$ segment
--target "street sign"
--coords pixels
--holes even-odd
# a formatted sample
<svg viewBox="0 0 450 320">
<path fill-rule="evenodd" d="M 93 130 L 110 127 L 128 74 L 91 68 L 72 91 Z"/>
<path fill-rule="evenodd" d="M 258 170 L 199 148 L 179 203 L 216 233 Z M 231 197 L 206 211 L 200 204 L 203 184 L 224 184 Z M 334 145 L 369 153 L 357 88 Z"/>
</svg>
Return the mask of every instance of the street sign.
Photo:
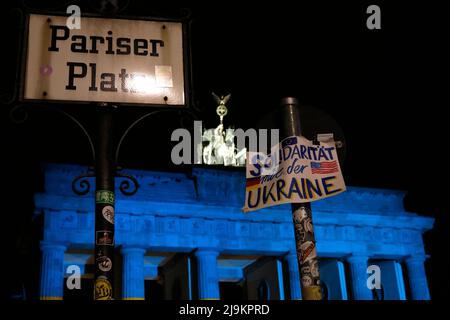
<svg viewBox="0 0 450 320">
<path fill-rule="evenodd" d="M 30 14 L 28 18 L 28 31 L 23 90 L 21 98 L 25 100 L 42 100 L 76 102 L 104 102 L 130 104 L 184 106 L 186 93 L 185 46 L 183 42 L 183 22 L 116 19 L 90 17 L 81 17 L 80 29 L 70 29 L 66 24 L 67 17 Z"/>
</svg>

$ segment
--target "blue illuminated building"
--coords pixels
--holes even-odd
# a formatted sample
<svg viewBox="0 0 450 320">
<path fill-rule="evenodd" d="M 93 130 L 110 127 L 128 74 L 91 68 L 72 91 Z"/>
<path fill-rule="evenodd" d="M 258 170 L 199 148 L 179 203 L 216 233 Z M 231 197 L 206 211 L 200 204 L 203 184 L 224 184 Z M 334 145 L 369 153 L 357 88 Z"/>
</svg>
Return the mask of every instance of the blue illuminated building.
<svg viewBox="0 0 450 320">
<path fill-rule="evenodd" d="M 191 174 L 131 170 L 126 171 L 138 178 L 140 188 L 134 196 L 127 197 L 117 193 L 115 222 L 117 255 L 113 265 L 118 275 L 117 297 L 130 300 L 159 299 L 211 299 L 226 298 L 230 295 L 246 299 L 301 299 L 301 294 L 290 206 L 284 205 L 245 214 L 241 211 L 244 201 L 245 175 L 243 171 L 199 168 L 194 168 Z M 324 294 L 327 299 L 430 299 L 424 265 L 427 257 L 421 234 L 432 228 L 434 219 L 404 211 L 403 202 L 404 192 L 380 189 L 348 187 L 348 192 L 312 204 L 313 214 Z M 68 265 L 79 265 L 84 287 L 92 281 L 93 263 L 94 223 L 93 178 L 90 193 L 81 197 L 72 193 L 71 184 L 74 177 L 85 172 L 86 166 L 51 164 L 45 167 L 45 192 L 34 195 L 36 210 L 44 215 L 44 232 L 41 244 L 42 260 L 40 292 L 41 299 L 63 299 L 77 294 L 66 289 Z M 373 264 L 380 268 L 381 288 L 370 290 L 367 285 L 368 269 Z"/>
</svg>

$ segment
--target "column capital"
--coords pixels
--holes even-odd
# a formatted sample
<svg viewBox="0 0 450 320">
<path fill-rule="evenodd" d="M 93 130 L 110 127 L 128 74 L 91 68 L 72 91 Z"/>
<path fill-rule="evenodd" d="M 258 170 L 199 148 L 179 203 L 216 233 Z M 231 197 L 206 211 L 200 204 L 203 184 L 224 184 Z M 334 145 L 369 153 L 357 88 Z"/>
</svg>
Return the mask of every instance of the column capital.
<svg viewBox="0 0 450 320">
<path fill-rule="evenodd" d="M 220 252 L 221 251 L 217 248 L 198 248 L 194 253 L 197 257 L 202 256 L 215 256 L 215 257 L 219 256 Z"/>
<path fill-rule="evenodd" d="M 288 261 L 293 260 L 297 261 L 298 257 L 297 254 L 298 253 L 294 251 L 294 252 L 291 251 L 289 252 L 285 255 L 283 257 L 284 260 Z"/>
<path fill-rule="evenodd" d="M 404 260 L 407 263 L 424 263 L 427 259 L 428 258 L 424 255 L 412 255 L 405 257 Z"/>
<path fill-rule="evenodd" d="M 367 262 L 369 260 L 369 256 L 368 255 L 358 254 L 353 254 L 353 255 L 346 257 L 345 260 L 350 263 L 356 263 Z"/>
<path fill-rule="evenodd" d="M 62 243 L 56 243 L 45 241 L 41 241 L 40 244 L 40 249 L 43 251 L 51 250 L 56 251 L 63 251 L 63 252 L 67 250 L 67 245 Z"/>
<path fill-rule="evenodd" d="M 125 246 L 127 247 L 122 247 L 121 250 L 122 255 L 131 254 L 135 253 L 136 254 L 140 254 L 144 255 L 146 251 L 146 250 L 140 247 L 131 247 Z"/>
</svg>

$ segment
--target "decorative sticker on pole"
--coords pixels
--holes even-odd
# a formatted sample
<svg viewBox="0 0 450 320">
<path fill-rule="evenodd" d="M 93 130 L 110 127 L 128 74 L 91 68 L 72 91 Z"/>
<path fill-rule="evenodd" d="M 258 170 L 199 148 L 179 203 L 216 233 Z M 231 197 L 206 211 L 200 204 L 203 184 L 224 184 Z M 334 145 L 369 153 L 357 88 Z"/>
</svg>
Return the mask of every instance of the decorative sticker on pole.
<svg viewBox="0 0 450 320">
<path fill-rule="evenodd" d="M 312 221 L 312 214 L 309 204 L 303 204 L 298 209 L 293 212 L 294 227 L 297 250 L 297 258 L 299 259 L 300 273 L 303 295 L 306 300 L 320 300 L 321 298 L 320 276 L 316 249 L 316 245 Z"/>
<path fill-rule="evenodd" d="M 96 261 L 98 264 L 99 269 L 104 272 L 107 272 L 111 270 L 112 268 L 112 263 L 111 259 L 104 255 L 103 255 L 100 253 L 96 259 Z"/>
<path fill-rule="evenodd" d="M 113 246 L 114 244 L 114 236 L 112 231 L 105 230 L 101 230 L 96 232 L 96 244 L 99 245 L 106 245 Z"/>
<path fill-rule="evenodd" d="M 315 201 L 339 194 L 346 190 L 337 155 L 335 142 L 323 142 L 315 144 L 303 137 L 297 136 L 291 136 L 283 140 L 271 149 L 271 153 L 267 155 L 256 152 L 249 152 L 247 156 L 246 179 L 246 198 L 243 211 L 247 212 L 285 203 L 303 203 Z"/>
<path fill-rule="evenodd" d="M 96 203 L 101 204 L 101 203 L 105 204 L 109 204 L 114 205 L 115 201 L 115 197 L 114 192 L 106 190 L 100 190 L 96 191 Z"/>
<path fill-rule="evenodd" d="M 111 284 L 106 277 L 101 276 L 96 279 L 94 286 L 94 290 L 95 300 L 112 300 L 112 288 Z"/>
<path fill-rule="evenodd" d="M 103 216 L 109 223 L 114 224 L 114 207 L 108 205 L 104 207 L 103 206 L 102 213 Z"/>
</svg>

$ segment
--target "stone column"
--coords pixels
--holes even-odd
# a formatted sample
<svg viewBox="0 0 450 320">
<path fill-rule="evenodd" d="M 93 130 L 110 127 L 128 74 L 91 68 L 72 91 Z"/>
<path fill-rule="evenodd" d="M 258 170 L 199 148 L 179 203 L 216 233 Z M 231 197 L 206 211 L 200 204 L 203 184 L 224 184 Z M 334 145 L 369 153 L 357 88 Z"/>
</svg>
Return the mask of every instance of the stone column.
<svg viewBox="0 0 450 320">
<path fill-rule="evenodd" d="M 298 264 L 297 255 L 295 251 L 294 253 L 290 253 L 285 256 L 285 259 L 288 265 L 289 276 L 290 290 L 290 299 L 293 300 L 302 300 L 300 282 L 300 277 L 298 268 Z"/>
<path fill-rule="evenodd" d="M 141 248 L 129 247 L 124 247 L 121 251 L 123 258 L 122 283 L 122 300 L 145 300 L 144 271 L 144 258 L 145 250 Z"/>
<path fill-rule="evenodd" d="M 41 266 L 40 289 L 40 300 L 63 300 L 64 282 L 64 253 L 66 249 L 66 246 L 59 244 L 54 244 L 46 242 L 41 242 L 41 247 L 42 255 Z"/>
<path fill-rule="evenodd" d="M 216 250 L 212 249 L 199 249 L 194 253 L 197 259 L 198 273 L 198 298 L 206 300 L 215 300 L 220 299 L 219 284 L 218 268 L 217 263 L 217 258 L 220 253 Z"/>
<path fill-rule="evenodd" d="M 350 268 L 350 276 L 353 295 L 353 300 L 372 300 L 373 298 L 371 290 L 367 287 L 367 283 L 368 275 L 367 270 L 368 256 L 359 256 L 354 255 L 347 258 Z"/>
<path fill-rule="evenodd" d="M 430 300 L 430 296 L 427 281 L 424 264 L 426 257 L 424 256 L 411 256 L 405 260 L 408 273 L 408 277 L 410 286 L 411 296 L 413 300 Z"/>
</svg>

